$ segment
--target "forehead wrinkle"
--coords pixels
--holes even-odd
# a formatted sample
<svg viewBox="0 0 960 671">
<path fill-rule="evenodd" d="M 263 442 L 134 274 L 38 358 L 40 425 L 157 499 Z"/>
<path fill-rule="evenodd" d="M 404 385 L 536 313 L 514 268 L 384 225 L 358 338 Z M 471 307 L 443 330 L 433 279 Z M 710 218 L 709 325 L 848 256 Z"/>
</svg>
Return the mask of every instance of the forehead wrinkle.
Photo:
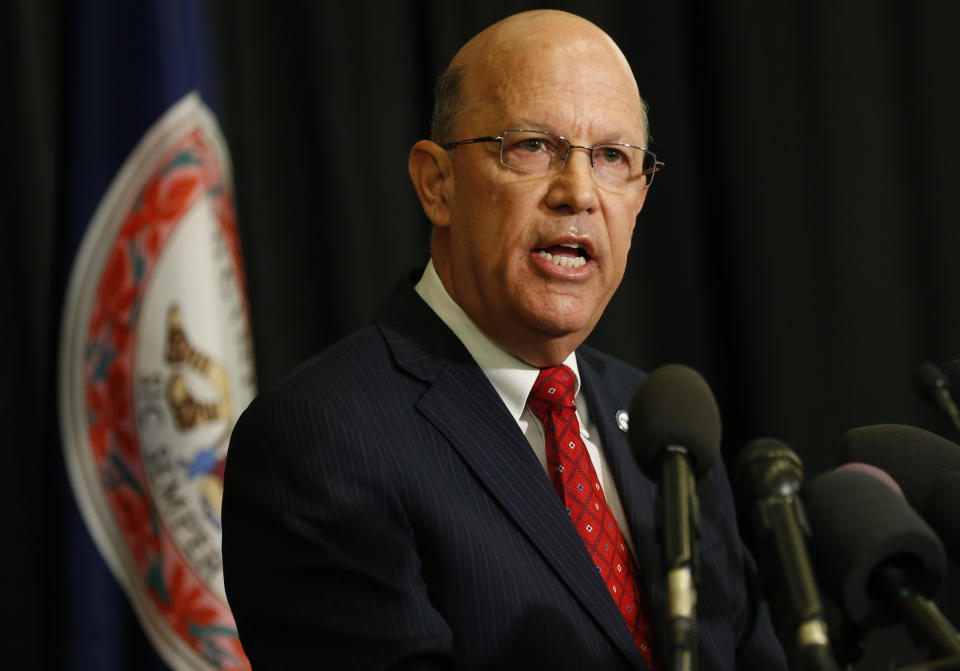
<svg viewBox="0 0 960 671">
<path fill-rule="evenodd" d="M 643 139 L 642 116 L 639 111 L 639 103 L 635 105 L 623 98 L 621 89 L 611 82 L 598 83 L 581 79 L 562 78 L 555 82 L 540 80 L 533 86 L 511 86 L 508 81 L 498 82 L 486 97 L 474 96 L 465 101 L 464 120 L 469 123 L 479 118 L 496 118 L 487 122 L 504 128 L 478 128 L 471 125 L 470 132 L 498 132 L 508 129 L 546 130 L 578 141 L 636 143 Z M 592 91 L 587 97 L 588 107 L 584 110 L 582 93 Z M 579 137 L 580 133 L 589 133 L 589 138 Z"/>
</svg>

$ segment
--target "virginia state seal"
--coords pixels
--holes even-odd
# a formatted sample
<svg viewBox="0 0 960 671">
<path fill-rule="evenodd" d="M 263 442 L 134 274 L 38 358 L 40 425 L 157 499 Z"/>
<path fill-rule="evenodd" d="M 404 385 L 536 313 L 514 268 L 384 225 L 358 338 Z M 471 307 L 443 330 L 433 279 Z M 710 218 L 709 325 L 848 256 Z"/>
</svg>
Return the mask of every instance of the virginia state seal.
<svg viewBox="0 0 960 671">
<path fill-rule="evenodd" d="M 65 454 L 74 494 L 97 546 L 133 603 L 147 633 L 165 660 L 176 670 L 249 669 L 224 594 L 220 548 L 220 505 L 228 438 L 238 415 L 255 394 L 248 306 L 233 204 L 229 157 L 214 117 L 193 92 L 171 108 L 145 135 L 111 184 L 86 232 L 71 273 L 61 331 L 59 403 Z"/>
</svg>

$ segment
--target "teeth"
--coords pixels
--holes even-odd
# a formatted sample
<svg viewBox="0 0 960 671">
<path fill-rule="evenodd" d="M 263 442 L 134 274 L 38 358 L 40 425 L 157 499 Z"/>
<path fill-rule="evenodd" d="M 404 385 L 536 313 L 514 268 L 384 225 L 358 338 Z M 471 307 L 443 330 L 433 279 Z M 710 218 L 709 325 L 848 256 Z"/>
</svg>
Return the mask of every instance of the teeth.
<svg viewBox="0 0 960 671">
<path fill-rule="evenodd" d="M 555 256 L 544 250 L 540 250 L 538 253 L 541 257 L 559 266 L 571 268 L 578 268 L 582 266 L 586 263 L 586 259 L 582 257 L 575 257 Z M 572 245 L 565 244 L 561 246 L 579 248 Z"/>
<path fill-rule="evenodd" d="M 561 243 L 560 246 L 561 246 L 573 249 L 580 249 L 581 247 L 582 246 L 577 243 Z"/>
</svg>

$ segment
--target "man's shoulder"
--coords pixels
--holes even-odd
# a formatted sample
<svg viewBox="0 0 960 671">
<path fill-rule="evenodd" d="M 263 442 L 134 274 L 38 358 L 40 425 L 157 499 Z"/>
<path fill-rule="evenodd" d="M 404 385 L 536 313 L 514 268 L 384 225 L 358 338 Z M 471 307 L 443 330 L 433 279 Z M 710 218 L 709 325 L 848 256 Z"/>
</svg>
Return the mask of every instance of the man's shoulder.
<svg viewBox="0 0 960 671">
<path fill-rule="evenodd" d="M 391 378 L 400 374 L 380 329 L 372 324 L 354 331 L 297 365 L 272 386 L 260 394 L 261 399 L 296 398 L 329 402 L 348 399 L 352 395 L 358 393 L 367 394 L 372 387 L 390 383 Z"/>
<path fill-rule="evenodd" d="M 396 380 L 420 373 L 418 367 L 410 364 L 411 359 L 431 360 L 439 349 L 434 339 L 442 343 L 444 327 L 414 291 L 409 278 L 401 280 L 373 322 L 349 333 L 299 364 L 263 393 L 261 397 L 280 397 L 299 396 L 309 398 L 332 395 L 339 399 L 348 398 L 353 394 L 367 394 L 373 389 L 395 384 Z"/>
<path fill-rule="evenodd" d="M 268 442 L 277 453 L 316 454 L 322 445 L 324 454 L 353 453 L 358 443 L 375 445 L 383 441 L 388 424 L 382 419 L 413 408 L 424 389 L 424 383 L 398 364 L 383 332 L 374 324 L 353 332 L 295 367 L 280 380 L 262 391 L 241 414 L 233 431 L 230 451 L 258 449 L 258 445 Z"/>
</svg>

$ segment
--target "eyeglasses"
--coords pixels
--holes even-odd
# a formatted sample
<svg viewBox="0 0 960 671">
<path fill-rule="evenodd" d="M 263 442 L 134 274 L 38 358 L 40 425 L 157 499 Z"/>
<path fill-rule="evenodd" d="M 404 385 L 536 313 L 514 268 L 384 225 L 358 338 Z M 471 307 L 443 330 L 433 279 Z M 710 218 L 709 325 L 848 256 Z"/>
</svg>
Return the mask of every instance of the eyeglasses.
<svg viewBox="0 0 960 671">
<path fill-rule="evenodd" d="M 657 160 L 655 154 L 643 148 L 623 143 L 603 143 L 591 147 L 572 144 L 567 138 L 549 132 L 528 130 L 505 130 L 500 137 L 490 136 L 459 140 L 440 145 L 444 150 L 467 144 L 494 142 L 500 143 L 500 160 L 503 165 L 517 171 L 535 175 L 542 175 L 560 172 L 564 167 L 573 148 L 589 151 L 591 166 L 594 174 L 599 180 L 618 186 L 625 186 L 644 177 L 647 187 L 652 183 L 655 173 L 664 168 L 666 164 Z"/>
</svg>

